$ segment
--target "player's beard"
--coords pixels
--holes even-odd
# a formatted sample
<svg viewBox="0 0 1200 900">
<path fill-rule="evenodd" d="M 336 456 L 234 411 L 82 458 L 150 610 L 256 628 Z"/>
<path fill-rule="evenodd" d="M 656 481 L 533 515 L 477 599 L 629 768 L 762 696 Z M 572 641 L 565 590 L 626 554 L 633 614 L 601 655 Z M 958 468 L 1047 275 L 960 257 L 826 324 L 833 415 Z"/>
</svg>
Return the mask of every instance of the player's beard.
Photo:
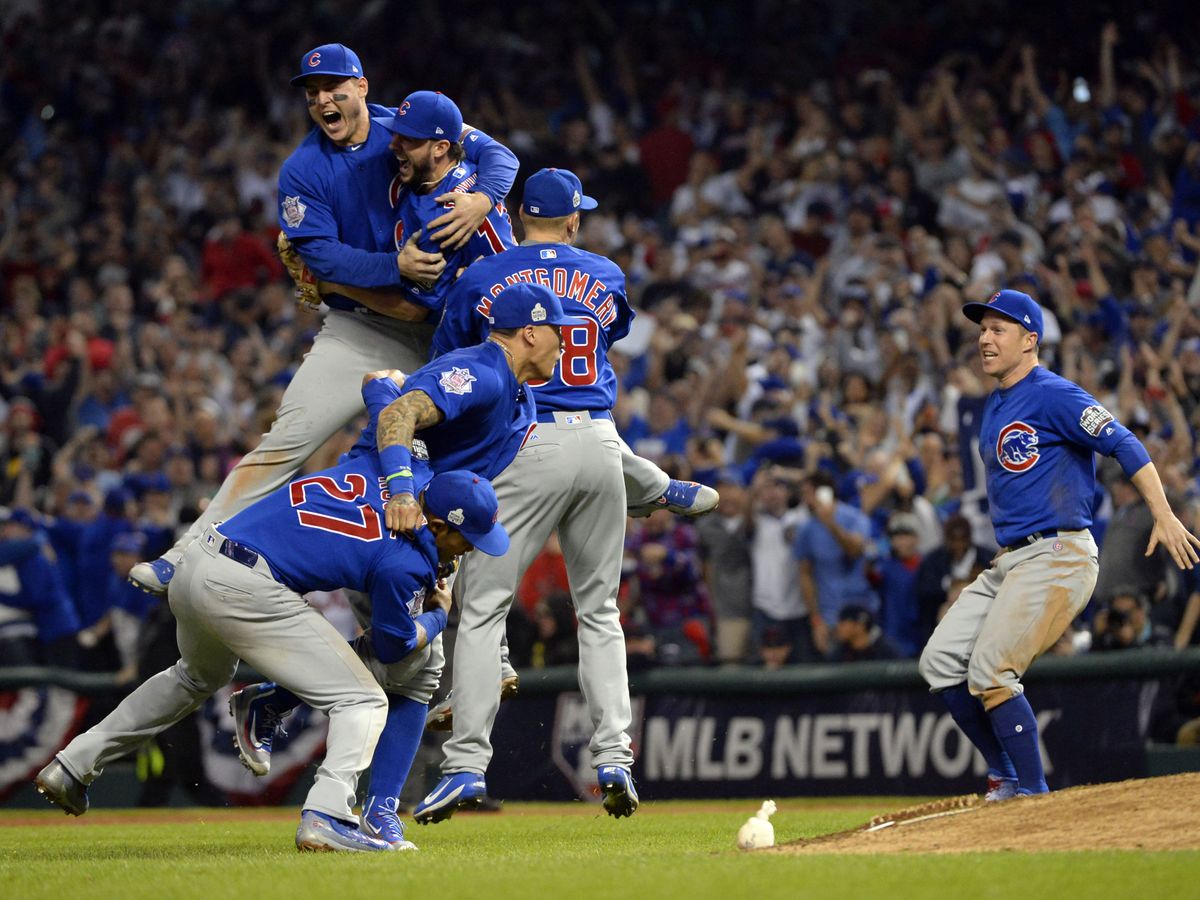
<svg viewBox="0 0 1200 900">
<path fill-rule="evenodd" d="M 425 194 L 432 190 L 435 185 L 433 183 L 434 175 L 432 159 L 428 159 L 419 164 L 410 158 L 401 161 L 401 182 L 416 194 Z M 406 167 L 408 175 L 404 174 Z"/>
</svg>

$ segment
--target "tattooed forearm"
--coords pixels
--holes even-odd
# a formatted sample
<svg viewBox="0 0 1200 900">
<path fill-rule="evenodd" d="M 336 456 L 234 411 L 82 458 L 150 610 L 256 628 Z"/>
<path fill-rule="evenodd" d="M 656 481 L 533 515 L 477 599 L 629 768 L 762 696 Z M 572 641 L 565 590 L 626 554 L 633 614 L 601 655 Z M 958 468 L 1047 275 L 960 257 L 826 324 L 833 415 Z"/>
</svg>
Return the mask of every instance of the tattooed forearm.
<svg viewBox="0 0 1200 900">
<path fill-rule="evenodd" d="M 424 391 L 415 390 L 407 393 L 393 402 L 381 412 L 378 419 L 377 436 L 377 447 L 381 451 L 386 447 L 400 445 L 411 449 L 414 433 L 422 429 L 437 424 L 444 416 Z"/>
</svg>

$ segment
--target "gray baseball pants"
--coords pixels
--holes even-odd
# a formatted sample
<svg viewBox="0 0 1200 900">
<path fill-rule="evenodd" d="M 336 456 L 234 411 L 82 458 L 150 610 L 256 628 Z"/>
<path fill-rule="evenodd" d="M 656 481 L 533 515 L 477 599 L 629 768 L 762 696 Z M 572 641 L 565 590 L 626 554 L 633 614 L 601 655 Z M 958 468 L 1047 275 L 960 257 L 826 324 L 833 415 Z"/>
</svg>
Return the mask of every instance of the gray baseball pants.
<svg viewBox="0 0 1200 900">
<path fill-rule="evenodd" d="M 127 753 L 199 707 L 212 693 L 232 680 L 239 658 L 285 687 L 330 718 L 326 753 L 303 807 L 352 822 L 358 776 L 369 764 L 386 720 L 388 704 L 383 690 L 340 633 L 300 596 L 275 580 L 262 556 L 252 569 L 217 552 L 223 539 L 212 527 L 186 549 L 167 596 L 177 622 L 177 637 L 181 658 L 174 666 L 148 679 L 97 725 L 71 742 L 58 756 L 70 773 L 87 784 L 96 778 L 108 762 Z"/>
<path fill-rule="evenodd" d="M 1098 550 L 1089 531 L 1067 531 L 1002 554 L 961 593 L 936 628 L 920 657 L 919 671 L 934 692 L 965 683 L 988 711 L 1023 692 L 1021 677 L 1036 658 L 1054 644 L 1090 599 L 1098 574 Z"/>
<path fill-rule="evenodd" d="M 453 656 L 453 735 L 445 745 L 444 772 L 485 772 L 492 755 L 490 733 L 498 708 L 499 657 L 497 650 L 504 632 L 506 616 L 521 577 L 553 530 L 557 529 L 579 624 L 580 684 L 595 730 L 590 746 L 594 764 L 631 765 L 633 759 L 628 731 L 631 717 L 624 639 L 617 606 L 626 512 L 625 481 L 622 474 L 622 445 L 613 422 L 583 413 L 555 413 L 555 422 L 538 424 L 513 462 L 493 483 L 499 500 L 501 519 L 512 540 L 507 555 L 496 558 L 473 552 L 463 559 L 454 589 L 462 614 Z"/>
</svg>

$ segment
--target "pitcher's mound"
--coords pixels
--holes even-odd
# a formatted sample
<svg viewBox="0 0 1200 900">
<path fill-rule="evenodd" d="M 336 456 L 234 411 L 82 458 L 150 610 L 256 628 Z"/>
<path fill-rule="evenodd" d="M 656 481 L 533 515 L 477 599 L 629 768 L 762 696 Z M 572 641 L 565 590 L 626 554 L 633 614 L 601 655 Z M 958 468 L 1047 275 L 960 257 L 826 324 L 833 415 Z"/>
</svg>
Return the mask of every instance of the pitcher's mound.
<svg viewBox="0 0 1200 900">
<path fill-rule="evenodd" d="M 990 851 L 1065 851 L 1117 849 L 1164 850 L 1200 849 L 1200 829 L 1197 825 L 1197 813 L 1200 808 L 1200 772 L 1072 788 L 1043 795 L 984 805 L 980 796 L 959 797 L 904 809 L 875 819 L 857 829 L 781 845 L 777 853 L 944 853 Z"/>
</svg>

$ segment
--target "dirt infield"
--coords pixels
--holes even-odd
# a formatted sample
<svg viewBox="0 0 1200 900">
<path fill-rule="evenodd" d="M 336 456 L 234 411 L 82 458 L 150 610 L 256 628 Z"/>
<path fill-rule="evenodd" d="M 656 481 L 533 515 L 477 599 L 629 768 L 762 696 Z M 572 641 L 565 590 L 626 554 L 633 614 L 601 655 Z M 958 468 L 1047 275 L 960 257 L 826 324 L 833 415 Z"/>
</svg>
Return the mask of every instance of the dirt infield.
<svg viewBox="0 0 1200 900">
<path fill-rule="evenodd" d="M 1167 850 L 1200 849 L 1200 827 L 1196 826 L 1200 803 L 1200 772 L 1180 775 L 1078 787 L 1036 797 L 985 805 L 978 796 L 953 798 L 902 810 L 870 821 L 858 829 L 785 844 L 767 852 L 798 854 L 954 853 L 988 851 Z"/>
</svg>

